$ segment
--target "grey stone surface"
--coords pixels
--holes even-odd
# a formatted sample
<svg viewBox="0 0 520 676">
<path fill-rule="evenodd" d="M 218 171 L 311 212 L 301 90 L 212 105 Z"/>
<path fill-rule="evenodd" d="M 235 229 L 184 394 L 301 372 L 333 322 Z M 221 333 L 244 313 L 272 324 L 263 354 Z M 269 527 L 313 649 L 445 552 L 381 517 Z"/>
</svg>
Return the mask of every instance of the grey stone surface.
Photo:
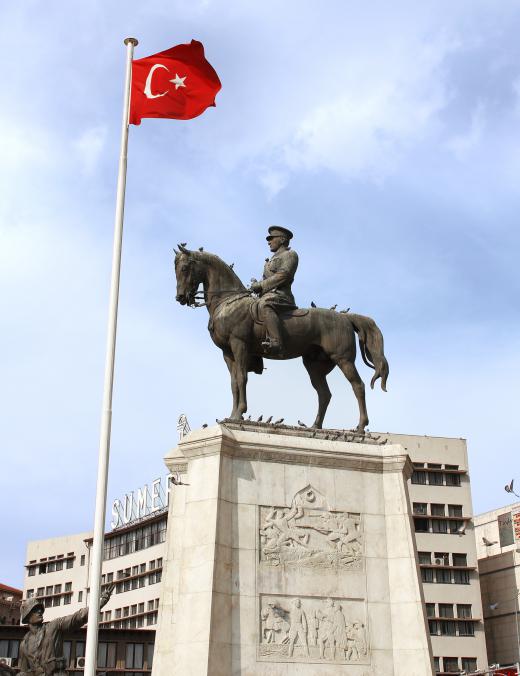
<svg viewBox="0 0 520 676">
<path fill-rule="evenodd" d="M 412 466 L 402 446 L 314 439 L 309 429 L 289 434 L 274 434 L 222 424 L 188 434 L 166 458 L 167 467 L 174 472 L 182 465 L 188 486 L 174 486 L 170 507 L 167 548 L 154 661 L 153 676 L 239 676 L 337 675 L 373 676 L 432 676 L 431 652 L 414 549 L 406 481 Z"/>
</svg>

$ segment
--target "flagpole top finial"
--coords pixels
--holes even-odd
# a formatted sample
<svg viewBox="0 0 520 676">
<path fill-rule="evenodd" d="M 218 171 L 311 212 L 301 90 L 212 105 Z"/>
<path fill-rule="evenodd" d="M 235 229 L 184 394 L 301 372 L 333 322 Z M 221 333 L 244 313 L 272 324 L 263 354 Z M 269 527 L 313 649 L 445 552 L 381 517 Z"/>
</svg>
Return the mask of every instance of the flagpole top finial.
<svg viewBox="0 0 520 676">
<path fill-rule="evenodd" d="M 135 38 L 131 37 L 127 37 L 126 39 L 125 37 L 124 43 L 125 45 L 132 44 L 134 47 L 138 45 L 138 40 Z"/>
</svg>

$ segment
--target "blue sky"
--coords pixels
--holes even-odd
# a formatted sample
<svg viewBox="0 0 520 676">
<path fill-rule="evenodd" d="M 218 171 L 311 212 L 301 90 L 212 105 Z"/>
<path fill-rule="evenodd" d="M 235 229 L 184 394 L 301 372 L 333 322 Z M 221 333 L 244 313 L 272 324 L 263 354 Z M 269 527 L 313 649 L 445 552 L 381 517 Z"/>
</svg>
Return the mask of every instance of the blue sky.
<svg viewBox="0 0 520 676">
<path fill-rule="evenodd" d="M 128 175 L 109 489 L 112 499 L 165 473 L 161 457 L 176 443 L 176 416 L 185 411 L 193 428 L 229 414 L 231 403 L 227 368 L 206 332 L 207 314 L 176 305 L 171 249 L 180 241 L 215 252 L 231 263 L 244 281 L 260 274 L 266 254 L 265 231 L 271 222 L 291 227 L 301 262 L 293 288 L 298 304 L 338 305 L 374 317 L 383 331 L 390 367 L 389 392 L 368 392 L 372 430 L 468 438 L 475 512 L 507 503 L 503 485 L 518 474 L 518 272 L 520 193 L 520 13 L 516 2 L 297 2 L 147 1 L 70 3 L 30 1 L 2 5 L 0 35 L 4 56 L 0 116 L 0 320 L 1 582 L 21 585 L 27 540 L 90 530 L 93 516 L 125 50 L 122 41 L 128 34 L 139 38 L 136 59 L 199 38 L 223 85 L 215 107 L 193 121 L 146 120 L 130 130 Z M 249 378 L 250 413 L 313 421 L 317 401 L 300 361 L 271 364 L 263 376 Z M 325 423 L 342 428 L 356 423 L 356 404 L 350 388 L 339 372 L 329 377 L 333 398 Z"/>
</svg>

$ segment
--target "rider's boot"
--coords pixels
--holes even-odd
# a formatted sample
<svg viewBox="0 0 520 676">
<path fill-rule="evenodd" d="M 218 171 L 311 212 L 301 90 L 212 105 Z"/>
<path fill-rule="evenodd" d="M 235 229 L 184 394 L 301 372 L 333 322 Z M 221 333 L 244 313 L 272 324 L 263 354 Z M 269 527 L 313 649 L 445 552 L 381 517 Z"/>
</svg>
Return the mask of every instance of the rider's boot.
<svg viewBox="0 0 520 676">
<path fill-rule="evenodd" d="M 283 349 L 283 344 L 281 336 L 280 323 L 278 316 L 274 310 L 268 306 L 264 308 L 263 318 L 266 328 L 267 335 L 266 340 L 262 342 L 262 345 L 270 355 L 278 355 L 282 353 Z"/>
</svg>

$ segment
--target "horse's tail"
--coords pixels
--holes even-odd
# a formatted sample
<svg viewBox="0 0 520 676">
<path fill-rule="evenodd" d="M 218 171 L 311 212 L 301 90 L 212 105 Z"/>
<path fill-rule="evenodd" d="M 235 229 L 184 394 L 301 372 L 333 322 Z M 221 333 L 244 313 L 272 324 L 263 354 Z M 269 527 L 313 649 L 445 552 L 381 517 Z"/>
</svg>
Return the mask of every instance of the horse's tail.
<svg viewBox="0 0 520 676">
<path fill-rule="evenodd" d="M 389 373 L 389 366 L 386 358 L 384 354 L 384 344 L 383 335 L 373 319 L 362 315 L 348 313 L 346 316 L 352 324 L 355 331 L 358 335 L 360 350 L 364 363 L 375 370 L 375 372 L 370 383 L 372 390 L 377 379 L 381 377 L 381 389 L 386 392 L 386 384 Z"/>
</svg>

